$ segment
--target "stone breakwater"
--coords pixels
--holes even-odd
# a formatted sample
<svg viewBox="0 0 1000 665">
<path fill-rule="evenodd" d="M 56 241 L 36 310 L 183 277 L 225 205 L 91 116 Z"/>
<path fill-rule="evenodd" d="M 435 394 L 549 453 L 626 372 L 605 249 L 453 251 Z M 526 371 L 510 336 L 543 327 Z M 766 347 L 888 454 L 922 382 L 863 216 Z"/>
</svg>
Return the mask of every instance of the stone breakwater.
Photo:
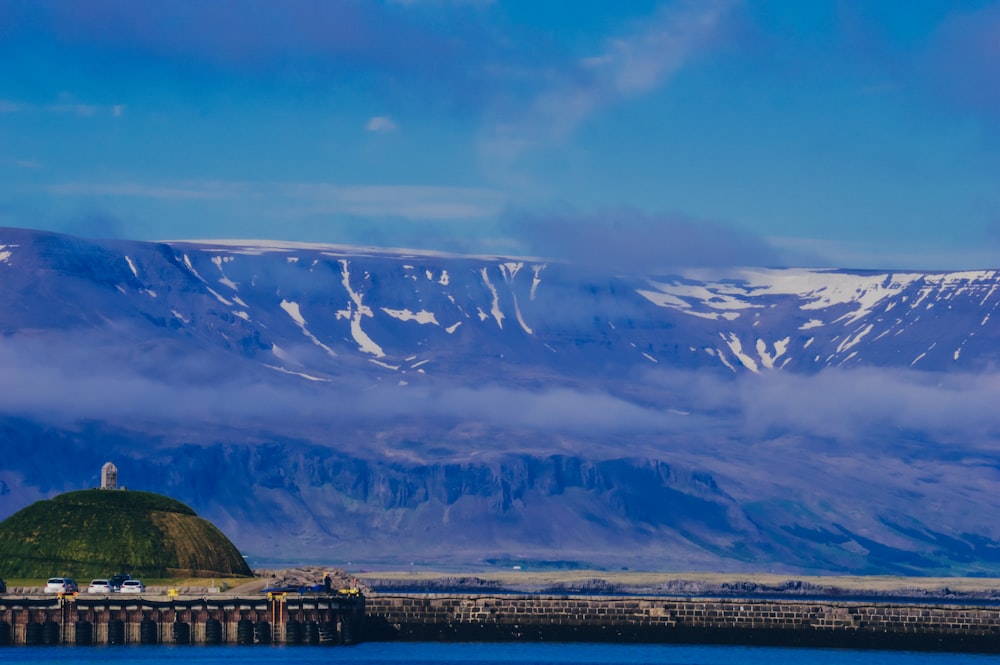
<svg viewBox="0 0 1000 665">
<path fill-rule="evenodd" d="M 505 641 L 512 640 L 730 644 L 921 650 L 1000 653 L 1000 607 L 930 604 L 732 599 L 681 599 L 660 597 L 437 594 L 373 594 L 366 599 L 366 641 L 408 640 L 413 641 Z"/>
</svg>

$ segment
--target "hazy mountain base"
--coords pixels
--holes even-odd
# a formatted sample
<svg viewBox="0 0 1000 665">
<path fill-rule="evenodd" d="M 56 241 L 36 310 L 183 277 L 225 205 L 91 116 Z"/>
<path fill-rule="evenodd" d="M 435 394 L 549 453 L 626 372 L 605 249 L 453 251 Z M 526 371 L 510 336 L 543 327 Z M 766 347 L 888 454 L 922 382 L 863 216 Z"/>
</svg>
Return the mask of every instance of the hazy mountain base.
<svg viewBox="0 0 1000 665">
<path fill-rule="evenodd" d="M 183 500 L 220 528 L 258 568 L 294 564 L 464 566 L 506 566 L 623 569 L 884 573 L 988 576 L 1000 550 L 995 542 L 976 534 L 993 528 L 988 480 L 994 472 L 989 467 L 970 465 L 969 458 L 902 462 L 875 449 L 856 450 L 810 442 L 811 455 L 799 455 L 792 439 L 774 440 L 751 446 L 728 440 L 710 446 L 701 439 L 678 440 L 657 459 L 653 440 L 635 442 L 631 450 L 647 450 L 649 457 L 613 457 L 610 443 L 562 437 L 560 446 L 590 454 L 548 454 L 504 443 L 503 433 L 461 431 L 467 455 L 442 462 L 420 453 L 425 446 L 383 434 L 377 448 L 333 443 L 360 434 L 331 431 L 328 446 L 279 435 L 207 428 L 175 431 L 163 426 L 156 437 L 91 423 L 84 430 L 57 429 L 9 419 L 2 422 L 10 453 L 25 472 L 0 496 L 1 507 L 40 491 L 60 491 L 46 470 L 53 455 L 96 482 L 101 463 L 115 458 L 122 479 L 141 479 L 143 488 Z M 978 509 L 955 516 L 950 527 L 969 536 L 949 536 L 914 517 L 922 512 L 936 519 L 941 506 L 960 501 Z M 539 449 L 561 447 L 542 432 L 527 441 Z M 456 449 L 448 431 L 441 429 L 440 447 Z M 241 435 L 241 443 L 219 442 Z"/>
</svg>

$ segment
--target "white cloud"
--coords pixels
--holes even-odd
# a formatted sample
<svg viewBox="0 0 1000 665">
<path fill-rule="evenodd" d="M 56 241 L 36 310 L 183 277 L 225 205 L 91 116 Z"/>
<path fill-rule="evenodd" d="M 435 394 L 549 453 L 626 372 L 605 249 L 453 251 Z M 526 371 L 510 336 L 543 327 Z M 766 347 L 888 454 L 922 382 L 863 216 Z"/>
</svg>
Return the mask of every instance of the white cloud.
<svg viewBox="0 0 1000 665">
<path fill-rule="evenodd" d="M 183 181 L 163 183 L 138 183 L 134 182 L 102 183 L 71 182 L 52 185 L 44 189 L 49 195 L 72 197 L 109 197 L 207 201 L 253 201 L 256 208 L 271 207 L 290 217 L 321 214 L 331 215 L 342 214 L 363 217 L 395 217 L 405 219 L 427 219 L 450 220 L 479 219 L 498 215 L 506 204 L 506 196 L 501 192 L 485 188 L 411 185 L 354 185 L 346 186 L 328 183 L 295 183 L 203 181 Z"/>
<path fill-rule="evenodd" d="M 45 189 L 49 194 L 59 196 L 89 196 L 143 198 L 174 200 L 211 200 L 230 199 L 246 194 L 248 187 L 246 183 L 231 183 L 211 181 L 162 184 L 125 182 L 117 183 L 95 183 L 73 182 L 50 185 Z"/>
<path fill-rule="evenodd" d="M 374 116 L 367 121 L 366 128 L 369 132 L 383 133 L 393 132 L 398 129 L 398 125 L 388 116 Z"/>
<path fill-rule="evenodd" d="M 491 158 L 512 158 L 527 149 L 562 139 L 573 131 L 588 117 L 602 108 L 647 92 L 662 85 L 692 57 L 705 48 L 734 4 L 734 0 L 705 0 L 676 3 L 663 8 L 630 32 L 606 40 L 603 52 L 580 60 L 566 71 L 545 74 L 546 85 L 538 93 L 520 118 L 498 124 L 483 145 L 484 152 Z"/>
<path fill-rule="evenodd" d="M 66 101 L 58 103 L 42 105 L 26 104 L 10 100 L 0 99 L 0 114 L 22 113 L 36 111 L 48 113 L 76 115 L 82 117 L 92 117 L 102 115 L 110 115 L 114 117 L 121 117 L 126 107 L 122 104 L 108 105 L 99 105 Z"/>
<path fill-rule="evenodd" d="M 451 5 L 461 7 L 465 6 L 474 7 L 487 7 L 494 4 L 496 0 L 388 0 L 390 4 L 413 8 L 426 6 L 435 7 L 444 7 Z"/>
<path fill-rule="evenodd" d="M 660 85 L 693 55 L 705 46 L 705 42 L 713 35 L 723 17 L 733 3 L 729 0 L 716 0 L 703 2 L 687 2 L 661 11 L 633 34 L 609 41 L 606 52 L 597 62 L 597 68 L 603 72 L 601 88 L 605 91 L 612 90 L 623 96 L 643 93 Z"/>
<path fill-rule="evenodd" d="M 483 188 L 472 188 L 437 186 L 343 186 L 320 183 L 304 183 L 279 186 L 279 194 L 302 204 L 295 212 L 312 214 L 319 213 L 380 217 L 398 217 L 408 219 L 461 219 L 489 217 L 498 214 L 504 206 L 505 196 L 499 192 Z"/>
<path fill-rule="evenodd" d="M 835 240 L 823 238 L 783 237 L 770 237 L 766 239 L 782 256 L 781 264 L 816 267 L 851 268 L 869 269 L 880 266 L 906 270 L 951 270 L 992 269 L 1000 266 L 1000 249 L 987 242 L 975 249 L 950 249 L 917 239 L 900 239 L 890 246 L 865 240 Z"/>
</svg>

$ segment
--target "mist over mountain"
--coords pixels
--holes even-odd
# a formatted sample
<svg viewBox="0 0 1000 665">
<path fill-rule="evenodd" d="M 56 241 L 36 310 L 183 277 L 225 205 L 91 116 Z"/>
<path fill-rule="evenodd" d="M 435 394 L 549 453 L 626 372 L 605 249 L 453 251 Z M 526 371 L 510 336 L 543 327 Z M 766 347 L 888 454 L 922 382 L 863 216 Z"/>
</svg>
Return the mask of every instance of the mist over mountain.
<svg viewBox="0 0 1000 665">
<path fill-rule="evenodd" d="M 151 243 L 95 240 L 19 229 L 0 229 L 0 520 L 39 498 L 98 485 L 101 464 L 113 460 L 125 486 L 171 495 L 214 523 L 254 562 L 577 565 L 669 569 L 1000 575 L 1000 528 L 996 524 L 1000 382 L 999 272 L 877 272 L 794 269 L 683 270 L 675 274 L 634 274 L 590 258 L 584 263 L 339 246 L 233 241 Z"/>
</svg>

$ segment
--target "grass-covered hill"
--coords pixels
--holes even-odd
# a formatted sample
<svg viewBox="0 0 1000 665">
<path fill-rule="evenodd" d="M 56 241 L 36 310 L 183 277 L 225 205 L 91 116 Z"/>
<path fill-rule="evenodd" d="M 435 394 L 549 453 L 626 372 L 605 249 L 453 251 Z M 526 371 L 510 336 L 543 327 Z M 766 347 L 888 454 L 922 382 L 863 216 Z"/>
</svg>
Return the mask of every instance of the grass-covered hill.
<svg viewBox="0 0 1000 665">
<path fill-rule="evenodd" d="M 158 494 L 128 490 L 100 490 L 95 489 L 67 493 L 32 504 L 0 523 L 0 575 L 16 578 L 42 578 L 52 576 L 72 576 L 81 580 L 124 572 L 143 577 L 158 578 L 187 576 L 202 577 L 252 576 L 252 572 L 237 548 L 211 523 L 197 516 L 191 508 L 175 500 Z"/>
</svg>

